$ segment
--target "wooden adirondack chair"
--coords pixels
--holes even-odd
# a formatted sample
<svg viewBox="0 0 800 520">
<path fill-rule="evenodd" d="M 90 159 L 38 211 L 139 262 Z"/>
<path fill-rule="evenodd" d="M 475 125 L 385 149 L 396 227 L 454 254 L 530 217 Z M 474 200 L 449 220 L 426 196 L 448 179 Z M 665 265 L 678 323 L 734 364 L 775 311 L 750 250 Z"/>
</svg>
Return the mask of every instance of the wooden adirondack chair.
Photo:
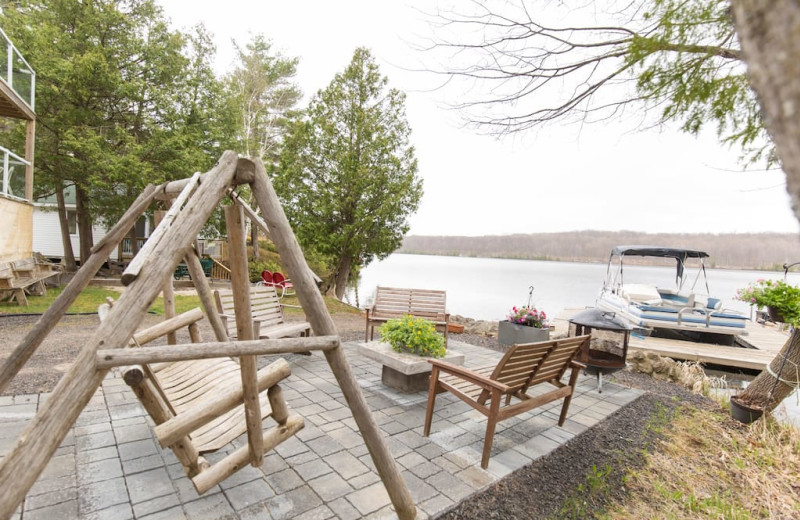
<svg viewBox="0 0 800 520">
<path fill-rule="evenodd" d="M 436 395 L 446 391 L 450 392 L 486 416 L 488 420 L 481 463 L 482 468 L 487 468 L 497 423 L 561 398 L 564 400 L 559 420 L 559 427 L 564 423 L 580 370 L 586 366 L 574 360 L 582 345 L 590 340 L 590 335 L 512 346 L 497 365 L 473 370 L 438 360 L 428 360 L 433 365 L 423 435 L 429 436 Z M 530 388 L 546 381 L 556 388 L 542 395 L 530 396 L 525 392 Z M 564 385 L 560 380 L 568 368 L 572 368 L 569 383 Z M 512 396 L 519 401 L 511 405 Z"/>
</svg>

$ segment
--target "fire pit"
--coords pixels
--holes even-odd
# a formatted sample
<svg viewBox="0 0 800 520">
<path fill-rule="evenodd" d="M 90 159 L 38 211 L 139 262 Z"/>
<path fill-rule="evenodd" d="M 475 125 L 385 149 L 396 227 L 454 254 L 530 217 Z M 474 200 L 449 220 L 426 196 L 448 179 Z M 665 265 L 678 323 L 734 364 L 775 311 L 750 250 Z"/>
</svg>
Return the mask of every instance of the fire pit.
<svg viewBox="0 0 800 520">
<path fill-rule="evenodd" d="M 579 356 L 579 360 L 587 365 L 587 373 L 597 374 L 598 392 L 602 394 L 602 375 L 625 368 L 630 332 L 632 328 L 628 323 L 613 312 L 600 309 L 587 309 L 572 317 L 569 322 L 575 326 L 575 335 L 582 335 L 592 333 L 591 343 L 584 346 Z"/>
</svg>

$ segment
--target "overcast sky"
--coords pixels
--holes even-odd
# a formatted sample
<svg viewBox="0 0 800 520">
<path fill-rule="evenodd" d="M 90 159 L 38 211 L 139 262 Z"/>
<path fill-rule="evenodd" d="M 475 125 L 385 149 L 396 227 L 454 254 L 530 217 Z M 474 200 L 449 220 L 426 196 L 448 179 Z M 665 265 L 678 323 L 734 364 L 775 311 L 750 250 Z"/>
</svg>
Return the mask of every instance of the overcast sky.
<svg viewBox="0 0 800 520">
<path fill-rule="evenodd" d="M 391 86 L 407 92 L 407 113 L 425 192 L 417 213 L 410 218 L 410 235 L 473 235 L 548 232 L 593 229 L 656 232 L 798 232 L 800 228 L 791 212 L 782 171 L 741 172 L 737 152 L 718 145 L 713 134 L 697 138 L 669 130 L 632 131 L 630 122 L 577 126 L 555 125 L 499 141 L 462 127 L 459 115 L 447 107 L 449 92 L 430 89 L 437 81 L 429 75 L 408 70 L 420 68 L 427 58 L 408 44 L 431 32 L 419 10 L 431 11 L 438 1 L 300 0 L 273 2 L 246 0 L 159 0 L 175 28 L 185 30 L 202 21 L 213 35 L 217 46 L 217 71 L 224 74 L 234 61 L 232 38 L 244 45 L 254 33 L 263 33 L 283 55 L 300 57 L 297 81 L 308 99 L 348 65 L 356 46 L 369 47 Z"/>
</svg>

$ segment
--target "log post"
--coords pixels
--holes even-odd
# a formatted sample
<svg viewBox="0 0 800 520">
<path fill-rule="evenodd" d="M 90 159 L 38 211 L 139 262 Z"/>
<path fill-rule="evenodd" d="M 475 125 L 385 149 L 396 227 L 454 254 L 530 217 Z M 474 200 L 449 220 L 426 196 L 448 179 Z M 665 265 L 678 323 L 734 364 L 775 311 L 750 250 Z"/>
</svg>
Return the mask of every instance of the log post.
<svg viewBox="0 0 800 520">
<path fill-rule="evenodd" d="M 157 226 L 144 245 L 128 265 L 121 276 L 121 283 L 126 286 L 130 285 L 139 275 L 143 268 L 143 264 L 151 257 L 151 253 L 159 246 L 166 233 L 184 208 L 184 203 L 188 200 L 199 184 L 200 174 L 196 173 L 184 188 L 172 204 L 170 208 L 163 217 L 159 226 Z"/>
<path fill-rule="evenodd" d="M 164 313 L 165 321 L 175 317 L 176 313 L 175 308 L 175 304 L 173 280 L 173 273 L 169 273 L 165 278 L 162 294 L 162 299 L 164 307 Z M 154 214 L 154 223 L 157 229 L 165 215 L 165 211 L 156 211 Z M 167 335 L 167 343 L 171 345 L 177 344 L 177 340 L 175 332 L 169 332 Z"/>
<path fill-rule="evenodd" d="M 249 272 L 247 258 L 244 213 L 240 205 L 225 206 L 226 227 L 230 246 L 229 255 L 234 307 L 237 330 L 237 339 L 246 341 L 254 339 L 252 312 L 250 298 Z M 259 394 L 256 377 L 257 369 L 257 356 L 241 356 L 240 361 L 243 396 L 248 437 L 248 444 L 250 448 L 251 464 L 256 467 L 262 466 L 263 458 L 263 439 Z"/>
<path fill-rule="evenodd" d="M 142 268 L 146 276 L 141 276 L 129 286 L 109 313 L 108 319 L 100 325 L 95 333 L 78 354 L 75 361 L 18 439 L 13 449 L 0 462 L 0 518 L 10 517 L 21 502 L 105 377 L 107 371 L 95 369 L 96 351 L 100 348 L 120 348 L 126 345 L 160 291 L 162 277 L 174 269 L 183 254 L 183 248 L 189 245 L 225 193 L 233 177 L 237 157 L 235 152 L 227 151 L 187 203 L 181 219 L 175 221 Z"/>
<path fill-rule="evenodd" d="M 152 202 L 157 188 L 152 185 L 148 185 L 116 224 L 92 250 L 92 254 L 82 263 L 81 267 L 64 290 L 56 299 L 26 335 L 10 356 L 5 360 L 0 371 L 0 391 L 2 391 L 15 376 L 52 330 L 80 293 L 89 283 L 115 248 L 124 237 L 128 230 L 144 212 Z"/>
<path fill-rule="evenodd" d="M 260 160 L 254 159 L 255 175 L 251 188 L 283 263 L 291 277 L 299 300 L 316 336 L 337 335 L 337 330 L 311 274 L 300 247 L 284 213 L 279 200 Z M 375 465 L 400 519 L 411 520 L 416 517 L 416 510 L 412 497 L 372 415 L 348 363 L 342 347 L 325 351 L 326 358 L 346 399 Z"/>
<path fill-rule="evenodd" d="M 217 341 L 227 341 L 228 339 L 226 328 L 217 310 L 208 280 L 206 278 L 195 248 L 187 248 L 184 258 L 193 280 L 194 285 L 208 320 L 214 332 Z"/>
</svg>

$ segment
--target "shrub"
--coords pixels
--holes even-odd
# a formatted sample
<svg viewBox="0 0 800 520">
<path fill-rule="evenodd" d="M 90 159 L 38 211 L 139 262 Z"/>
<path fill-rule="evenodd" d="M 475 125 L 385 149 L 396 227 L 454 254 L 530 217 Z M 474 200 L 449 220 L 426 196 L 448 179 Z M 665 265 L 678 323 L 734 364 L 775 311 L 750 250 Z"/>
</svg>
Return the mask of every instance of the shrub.
<svg viewBox="0 0 800 520">
<path fill-rule="evenodd" d="M 446 352 L 443 336 L 436 332 L 434 324 L 428 320 L 407 315 L 400 319 L 389 320 L 380 327 L 381 338 L 390 344 L 395 351 L 411 353 L 421 356 L 439 358 L 444 357 Z"/>
</svg>

